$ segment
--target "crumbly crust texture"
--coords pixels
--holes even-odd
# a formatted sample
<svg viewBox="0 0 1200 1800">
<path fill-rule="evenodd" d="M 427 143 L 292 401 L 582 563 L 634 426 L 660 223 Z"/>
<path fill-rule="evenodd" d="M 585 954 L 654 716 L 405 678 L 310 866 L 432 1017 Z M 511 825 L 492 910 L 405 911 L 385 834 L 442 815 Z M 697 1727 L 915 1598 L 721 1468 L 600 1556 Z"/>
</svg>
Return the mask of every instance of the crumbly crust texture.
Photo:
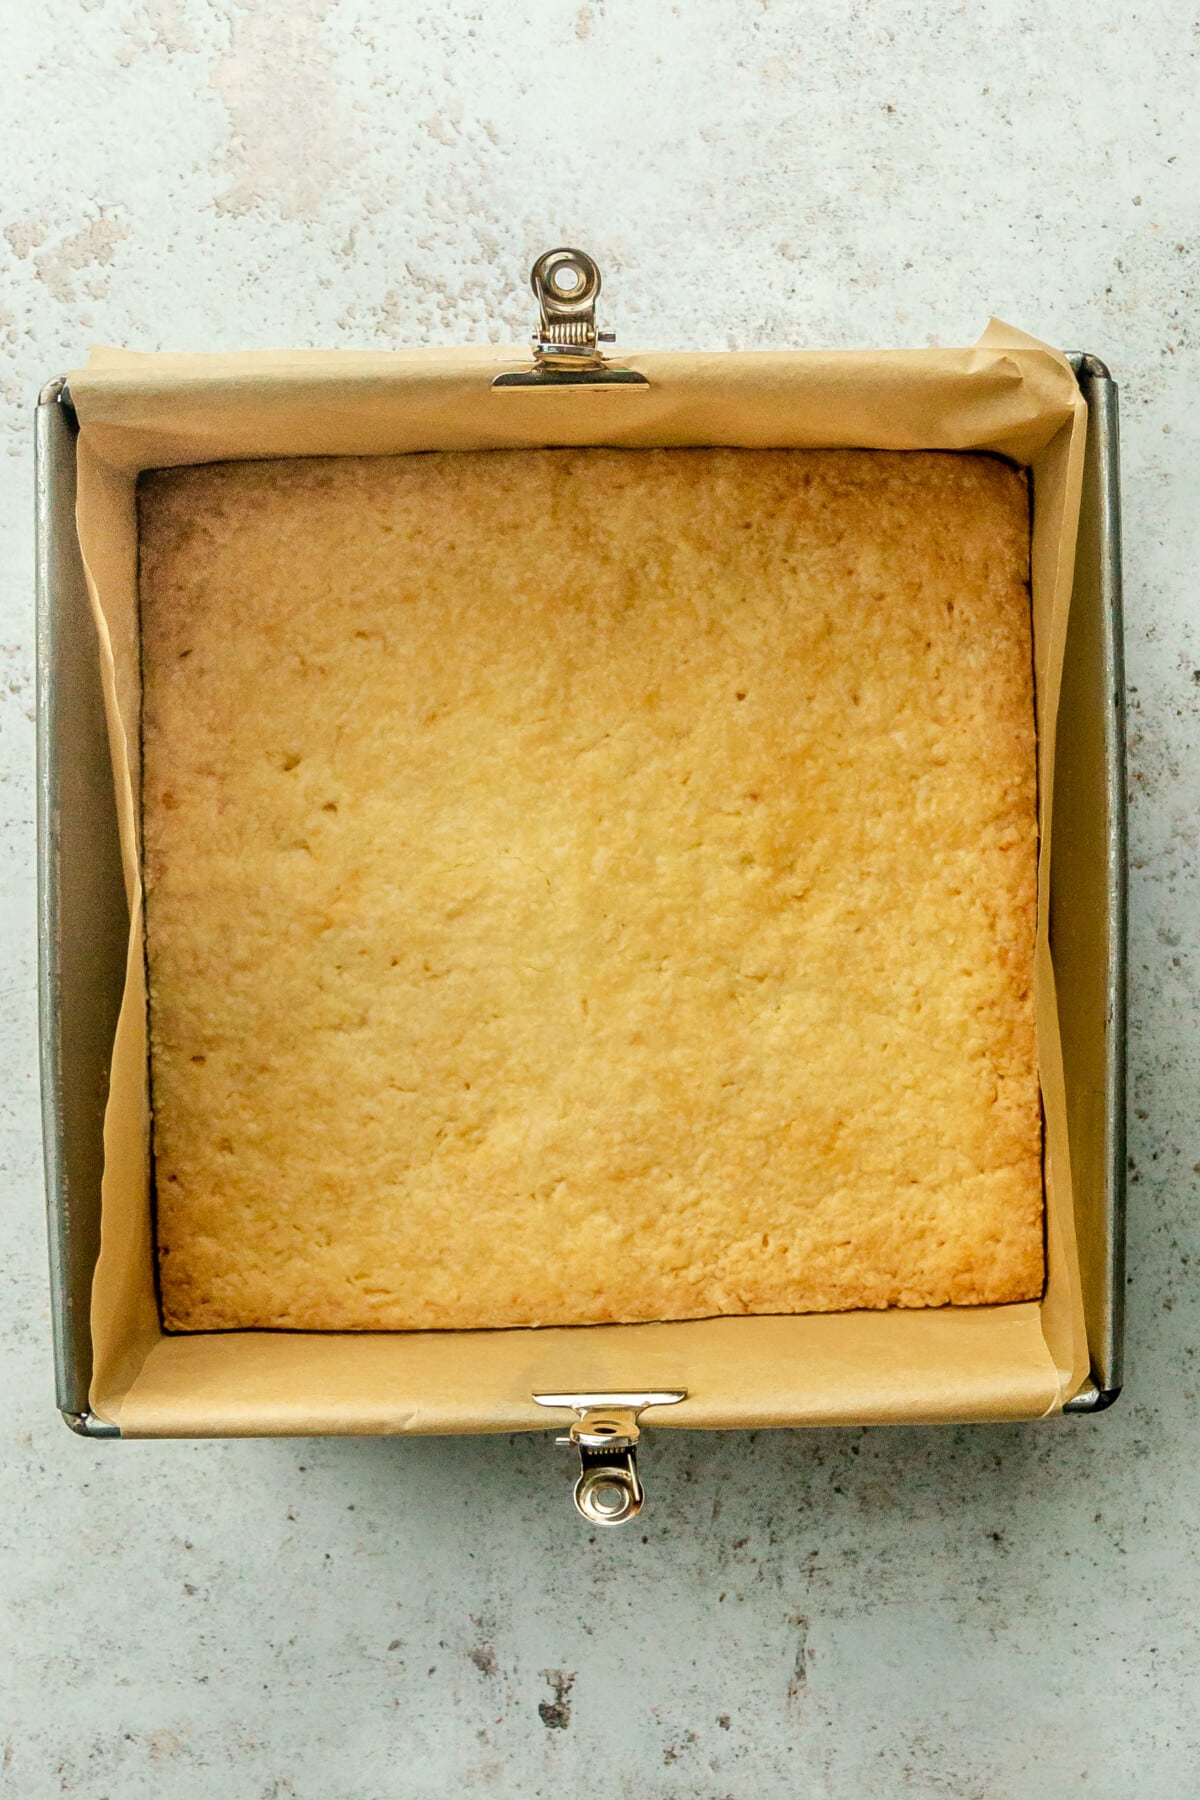
<svg viewBox="0 0 1200 1800">
<path fill-rule="evenodd" d="M 173 1330 L 473 1328 L 1018 1301 L 1042 1291 L 1041 1131 L 1031 987 L 1037 879 L 1026 478 L 994 457 L 935 453 L 586 449 L 242 463 L 153 472 L 139 486 L 144 686 L 144 828 L 158 1238 L 164 1323 Z"/>
</svg>

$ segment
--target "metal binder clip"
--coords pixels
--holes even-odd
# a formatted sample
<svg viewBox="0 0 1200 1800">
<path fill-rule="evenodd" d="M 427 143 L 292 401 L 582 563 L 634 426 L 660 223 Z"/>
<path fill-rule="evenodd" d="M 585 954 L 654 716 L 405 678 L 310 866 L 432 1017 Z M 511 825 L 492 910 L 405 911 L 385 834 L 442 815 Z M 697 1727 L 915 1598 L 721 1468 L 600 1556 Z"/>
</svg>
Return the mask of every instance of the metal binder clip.
<svg viewBox="0 0 1200 1800">
<path fill-rule="evenodd" d="M 569 386 L 649 386 L 647 378 L 638 372 L 608 363 L 598 346 L 615 341 L 615 333 L 597 330 L 595 307 L 602 286 L 599 268 L 593 259 L 579 249 L 561 248 L 546 252 L 535 262 L 529 279 L 539 307 L 539 321 L 532 334 L 535 362 L 530 370 L 504 372 L 492 381 L 493 388 L 539 388 Z"/>
<path fill-rule="evenodd" d="M 577 1413 L 567 1435 L 554 1440 L 560 1445 L 573 1445 L 580 1453 L 580 1473 L 573 1489 L 576 1509 L 590 1524 L 612 1526 L 626 1522 L 638 1514 L 646 1496 L 636 1468 L 640 1413 L 649 1407 L 677 1404 L 687 1396 L 684 1389 L 602 1394 L 535 1394 L 531 1397 L 541 1406 L 567 1408 Z"/>
</svg>

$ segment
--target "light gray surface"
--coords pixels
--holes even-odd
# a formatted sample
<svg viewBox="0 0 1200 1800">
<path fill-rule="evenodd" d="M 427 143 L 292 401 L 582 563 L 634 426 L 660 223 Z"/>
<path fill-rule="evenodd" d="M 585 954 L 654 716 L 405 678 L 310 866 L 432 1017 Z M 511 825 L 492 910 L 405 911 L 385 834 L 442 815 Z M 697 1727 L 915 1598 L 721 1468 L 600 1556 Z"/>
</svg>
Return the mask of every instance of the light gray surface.
<svg viewBox="0 0 1200 1800">
<path fill-rule="evenodd" d="M 1197 151 L 1200 38 L 1186 11 L 1067 0 L 1053 7 L 747 3 L 423 6 L 347 1 L 1 0 L 6 56 L 0 351 L 5 405 L 0 523 L 0 1175 L 7 1253 L 0 1267 L 0 1635 L 0 1794 L 119 1800 L 358 1800 L 558 1794 L 592 1782 L 612 1796 L 1173 1796 L 1196 1791 L 1200 1508 L 1197 1382 L 1196 744 L 1200 705 Z M 627 347 L 964 342 L 995 312 L 1049 339 L 1105 355 L 1122 383 L 1132 811 L 1131 1205 L 1128 1392 L 1110 1415 L 1032 1428 L 650 1437 L 644 1460 L 652 1498 L 639 1526 L 591 1541 L 568 1509 L 566 1456 L 537 1440 L 92 1446 L 71 1438 L 53 1414 L 40 1187 L 34 1035 L 31 408 L 36 388 L 97 339 L 131 346 L 384 345 L 523 337 L 531 315 L 522 277 L 535 252 L 564 239 L 593 250 L 609 275 L 605 301 Z"/>
</svg>

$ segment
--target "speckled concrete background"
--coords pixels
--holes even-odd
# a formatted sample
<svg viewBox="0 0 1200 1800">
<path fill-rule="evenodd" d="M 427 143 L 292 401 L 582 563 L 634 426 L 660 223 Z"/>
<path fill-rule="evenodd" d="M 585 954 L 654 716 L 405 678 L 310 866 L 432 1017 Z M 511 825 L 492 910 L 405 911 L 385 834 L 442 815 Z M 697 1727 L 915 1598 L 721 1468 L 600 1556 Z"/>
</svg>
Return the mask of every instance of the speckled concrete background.
<svg viewBox="0 0 1200 1800">
<path fill-rule="evenodd" d="M 1200 1785 L 1200 1411 L 1197 1400 L 1197 727 L 1200 715 L 1197 107 L 1200 25 L 1167 0 L 944 6 L 915 0 L 473 5 L 337 0 L 3 0 L 2 465 L 0 628 L 0 1164 L 4 1214 L 0 1474 L 0 1793 L 116 1800 L 385 1800 L 460 1795 L 768 1796 L 1177 1797 Z M 645 1528 L 589 1539 L 568 1508 L 566 1457 L 539 1440 L 92 1445 L 71 1439 L 53 1413 L 36 1106 L 34 986 L 31 406 L 37 387 L 98 339 L 131 346 L 385 345 L 519 338 L 530 322 L 523 277 L 534 252 L 578 240 L 603 261 L 610 312 L 627 346 L 777 346 L 966 341 L 994 311 L 1050 340 L 1103 354 L 1122 380 L 1133 809 L 1130 1388 L 1114 1413 L 1042 1427 L 652 1438 Z"/>
</svg>

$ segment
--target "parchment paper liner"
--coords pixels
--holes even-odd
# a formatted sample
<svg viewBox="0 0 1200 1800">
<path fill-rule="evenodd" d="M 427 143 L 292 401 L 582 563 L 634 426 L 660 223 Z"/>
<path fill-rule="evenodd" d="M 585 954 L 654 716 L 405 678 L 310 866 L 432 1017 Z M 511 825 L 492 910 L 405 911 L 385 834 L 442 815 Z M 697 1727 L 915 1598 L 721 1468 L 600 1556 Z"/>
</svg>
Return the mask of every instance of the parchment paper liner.
<svg viewBox="0 0 1200 1800">
<path fill-rule="evenodd" d="M 658 354 L 622 358 L 649 376 L 650 389 L 489 390 L 492 374 L 527 361 L 519 349 L 146 356 L 100 349 L 69 382 L 79 416 L 77 522 L 98 631 L 131 924 L 126 990 L 115 1041 L 106 1123 L 100 1259 L 92 1288 L 93 1410 L 128 1435 L 457 1432 L 545 1428 L 546 1416 L 529 1401 L 533 1390 L 683 1385 L 690 1397 L 654 1420 L 670 1428 L 1031 1418 L 1058 1410 L 1089 1373 L 1068 1164 L 1062 1065 L 1047 927 L 1055 730 L 1082 474 L 1086 408 L 1068 363 L 1048 347 L 995 322 L 974 349 L 846 353 Z M 1031 467 L 1034 501 L 1032 580 L 1041 839 L 1035 997 L 1046 1134 L 1047 1280 L 1043 1301 L 1009 1306 L 720 1319 L 666 1324 L 472 1332 L 333 1334 L 261 1332 L 163 1336 L 156 1310 L 150 1204 L 146 1018 L 138 839 L 139 683 L 135 487 L 141 469 L 249 457 L 533 447 L 557 444 L 983 449 L 999 452 Z"/>
</svg>

